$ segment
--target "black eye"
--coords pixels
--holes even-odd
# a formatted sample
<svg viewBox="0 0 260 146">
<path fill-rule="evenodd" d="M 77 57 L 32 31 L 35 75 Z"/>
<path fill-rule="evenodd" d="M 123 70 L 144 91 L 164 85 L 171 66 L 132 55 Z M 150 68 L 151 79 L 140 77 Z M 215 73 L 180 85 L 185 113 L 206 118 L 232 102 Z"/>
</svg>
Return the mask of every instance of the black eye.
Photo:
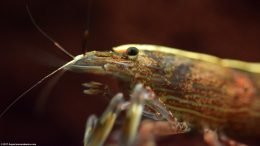
<svg viewBox="0 0 260 146">
<path fill-rule="evenodd" d="M 136 56 L 139 52 L 139 50 L 135 47 L 129 47 L 126 52 L 127 55 L 130 56 Z"/>
</svg>

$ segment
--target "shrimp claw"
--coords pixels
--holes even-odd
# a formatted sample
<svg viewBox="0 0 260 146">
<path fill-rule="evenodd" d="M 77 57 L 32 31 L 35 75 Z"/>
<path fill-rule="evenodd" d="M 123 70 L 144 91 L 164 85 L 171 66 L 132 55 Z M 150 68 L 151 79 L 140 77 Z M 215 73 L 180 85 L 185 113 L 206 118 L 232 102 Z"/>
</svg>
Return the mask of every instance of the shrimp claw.
<svg viewBox="0 0 260 146">
<path fill-rule="evenodd" d="M 98 119 L 94 116 L 93 115 L 89 117 L 87 123 L 85 131 L 84 141 L 84 146 L 99 146 L 103 145 L 105 141 L 110 133 L 117 117 L 118 117 L 119 113 L 121 110 L 119 105 L 120 105 L 124 102 L 122 93 L 117 93 L 112 99 L 109 105 L 101 117 Z"/>
<path fill-rule="evenodd" d="M 112 98 L 108 107 L 100 118 L 98 119 L 93 115 L 89 117 L 87 123 L 85 131 L 84 142 L 84 146 L 103 146 L 111 131 L 118 116 L 121 111 L 126 110 L 126 113 L 122 124 L 122 128 L 119 132 L 119 136 L 117 137 L 118 145 L 123 146 L 131 146 L 136 145 L 141 146 L 148 145 L 150 146 L 155 145 L 155 137 L 165 135 L 183 133 L 188 132 L 190 129 L 185 122 L 180 122 L 165 108 L 164 104 L 159 101 L 156 97 L 153 91 L 148 87 L 144 87 L 143 84 L 137 84 L 134 88 L 131 95 L 129 101 L 124 101 L 122 92 L 117 94 Z M 151 116 L 153 120 L 145 120 L 141 122 L 141 118 L 143 114 L 147 117 L 147 112 Z M 146 111 L 145 106 L 148 106 L 154 110 L 154 112 Z M 158 119 L 155 118 L 158 117 Z"/>
</svg>

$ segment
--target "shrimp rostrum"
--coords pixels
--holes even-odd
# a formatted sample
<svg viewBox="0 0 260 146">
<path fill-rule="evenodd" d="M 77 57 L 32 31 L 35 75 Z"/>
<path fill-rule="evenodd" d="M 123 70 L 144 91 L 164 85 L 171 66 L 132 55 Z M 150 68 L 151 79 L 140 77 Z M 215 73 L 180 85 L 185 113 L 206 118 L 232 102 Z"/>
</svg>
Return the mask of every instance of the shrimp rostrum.
<svg viewBox="0 0 260 146">
<path fill-rule="evenodd" d="M 219 58 L 214 56 L 186 51 L 154 45 L 145 45 L 132 44 L 115 47 L 110 51 L 92 51 L 76 57 L 74 61 L 65 68 L 69 70 L 99 74 L 105 74 L 113 76 L 126 85 L 120 87 L 130 92 L 128 96 L 121 93 L 115 94 L 109 105 L 103 114 L 98 118 L 94 115 L 89 116 L 86 126 L 84 141 L 84 146 L 97 146 L 104 145 L 106 140 L 111 133 L 113 126 L 122 110 L 124 114 L 122 126 L 117 137 L 118 145 L 156 145 L 155 138 L 159 136 L 166 135 L 185 133 L 195 129 L 203 133 L 205 142 L 209 145 L 213 146 L 228 145 L 245 145 L 232 139 L 233 136 L 252 137 L 260 136 L 260 97 L 260 64 Z M 93 82 L 83 84 L 87 87 L 92 88 L 97 88 L 100 84 Z M 140 120 L 143 115 L 151 120 Z M 90 93 L 87 89 L 85 93 Z M 125 97 L 130 97 L 127 101 Z"/>
</svg>

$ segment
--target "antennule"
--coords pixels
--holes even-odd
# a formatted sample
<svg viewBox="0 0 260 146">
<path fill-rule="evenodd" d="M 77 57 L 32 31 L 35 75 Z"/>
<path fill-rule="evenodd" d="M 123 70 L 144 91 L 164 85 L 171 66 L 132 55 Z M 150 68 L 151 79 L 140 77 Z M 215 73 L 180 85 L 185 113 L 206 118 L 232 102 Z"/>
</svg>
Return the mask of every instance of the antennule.
<svg viewBox="0 0 260 146">
<path fill-rule="evenodd" d="M 76 57 L 70 53 L 56 41 L 52 38 L 46 33 L 41 29 L 34 19 L 31 13 L 28 5 L 26 5 L 26 8 L 30 18 L 32 22 L 39 32 L 49 40 L 58 48 L 67 55 L 71 57 L 72 58 Z"/>
<path fill-rule="evenodd" d="M 92 0 L 88 0 L 88 4 L 87 15 L 87 23 L 86 28 L 83 35 L 82 44 L 82 54 L 86 54 L 85 53 L 87 50 L 88 40 L 90 32 L 90 21 L 92 4 Z"/>
</svg>

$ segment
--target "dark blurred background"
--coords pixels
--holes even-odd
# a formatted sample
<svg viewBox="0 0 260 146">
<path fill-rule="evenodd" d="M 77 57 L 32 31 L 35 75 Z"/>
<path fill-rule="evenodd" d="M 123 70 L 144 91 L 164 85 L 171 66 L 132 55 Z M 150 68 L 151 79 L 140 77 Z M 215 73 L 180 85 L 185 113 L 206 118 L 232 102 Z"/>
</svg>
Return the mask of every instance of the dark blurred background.
<svg viewBox="0 0 260 146">
<path fill-rule="evenodd" d="M 109 50 L 113 46 L 130 43 L 145 43 L 162 45 L 211 54 L 226 58 L 231 58 L 252 61 L 260 61 L 260 1 L 256 0 L 185 0 L 133 0 L 129 1 L 119 0 L 93 0 L 91 9 L 90 34 L 88 41 L 88 50 Z M 40 34 L 33 25 L 26 10 L 26 4 L 29 4 L 32 15 L 41 28 L 73 54 L 76 55 L 81 53 L 82 37 L 87 24 L 88 6 L 88 0 L 32 0 L 28 1 L 22 0 L 1 1 L 0 10 L 0 54 L 1 59 L 0 64 L 1 69 L 0 76 L 1 80 L 0 101 L 0 112 L 20 94 L 41 78 L 57 68 L 70 59 L 60 51 L 48 40 Z M 102 81 L 106 78 L 106 83 L 116 87 L 116 81 L 107 77 L 102 77 L 76 73 L 66 72 L 52 90 L 43 109 L 40 113 L 35 110 L 39 96 L 48 83 L 46 81 L 29 93 L 10 110 L 0 121 L 0 142 L 21 143 L 35 143 L 43 146 L 47 145 L 80 146 L 82 142 L 86 118 L 92 113 L 101 114 L 109 101 L 103 97 L 83 95 L 81 83 L 94 80 Z M 166 137 L 160 140 L 162 145 L 205 145 L 201 135 L 197 134 Z M 257 145 L 256 140 L 245 140 L 253 145 Z"/>
</svg>

